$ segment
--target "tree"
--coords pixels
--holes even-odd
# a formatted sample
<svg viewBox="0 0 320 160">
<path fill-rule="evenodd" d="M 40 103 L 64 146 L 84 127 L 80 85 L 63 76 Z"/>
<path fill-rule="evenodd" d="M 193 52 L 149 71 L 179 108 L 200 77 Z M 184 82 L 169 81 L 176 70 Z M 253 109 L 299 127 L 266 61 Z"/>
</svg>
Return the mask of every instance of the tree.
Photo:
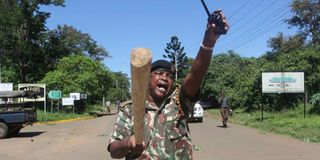
<svg viewBox="0 0 320 160">
<path fill-rule="evenodd" d="M 303 48 L 306 46 L 305 41 L 305 37 L 302 36 L 298 34 L 291 36 L 286 36 L 282 33 L 279 33 L 276 37 L 272 38 L 269 39 L 267 43 L 268 43 L 268 47 L 271 48 L 271 52 L 267 52 L 267 56 L 273 54 L 287 53 L 294 50 L 298 49 Z"/>
<path fill-rule="evenodd" d="M 201 98 L 205 98 L 214 99 L 213 101 L 217 101 L 218 92 L 223 91 L 227 94 L 231 101 L 231 106 L 234 108 L 241 107 L 245 106 L 252 96 L 251 94 L 253 89 L 253 84 L 255 79 L 257 75 L 256 71 L 257 67 L 256 64 L 255 59 L 243 58 L 233 51 L 229 51 L 228 53 L 215 55 L 212 59 L 211 63 L 206 76 L 203 83 L 202 90 L 202 94 Z"/>
<path fill-rule="evenodd" d="M 72 92 L 87 93 L 88 97 L 90 98 L 90 102 L 93 103 L 102 99 L 103 95 L 107 95 L 112 83 L 112 74 L 102 63 L 98 61 L 94 61 L 89 58 L 82 55 L 74 55 L 65 57 L 60 60 L 57 66 L 57 69 L 53 71 L 47 73 L 45 77 L 41 81 L 41 83 L 46 83 L 48 90 L 55 89 L 60 89 L 64 94 L 68 94 Z"/>
<path fill-rule="evenodd" d="M 89 34 L 82 33 L 72 27 L 66 26 L 60 26 L 55 30 L 51 31 L 47 31 L 45 24 L 51 13 L 40 11 L 39 7 L 42 5 L 47 5 L 64 6 L 64 0 L 20 0 L 16 1 L 2 0 L 0 2 L 0 54 L 0 63 L 15 72 L 18 76 L 18 78 L 14 78 L 12 82 L 17 83 L 33 83 L 42 79 L 47 72 L 55 69 L 58 61 L 63 57 L 71 55 L 85 55 L 94 60 L 101 61 L 106 57 L 109 57 L 108 52 L 95 41 L 91 38 Z"/>
<path fill-rule="evenodd" d="M 113 72 L 113 77 L 112 86 L 109 91 L 107 95 L 107 99 L 112 101 L 114 102 L 117 100 L 125 101 L 125 100 L 129 99 L 130 96 L 129 91 L 130 84 L 129 79 L 127 74 L 120 72 L 115 72 L 114 74 Z"/>
<path fill-rule="evenodd" d="M 108 52 L 102 46 L 98 46 L 96 41 L 92 39 L 90 35 L 77 30 L 74 27 L 65 25 L 62 26 L 58 25 L 57 29 L 50 31 L 43 35 L 43 45 L 46 52 L 49 52 L 48 56 L 49 60 L 54 61 L 56 61 L 53 59 L 58 59 L 64 57 L 64 56 L 75 55 L 84 55 L 89 57 L 94 60 L 101 61 L 105 58 L 110 56 Z"/>
<path fill-rule="evenodd" d="M 47 19 L 50 15 L 50 13 L 40 11 L 39 6 L 46 5 L 63 6 L 64 0 L 18 0 L 14 1 L 10 0 L 0 0 L 0 21 L 1 25 L 0 32 L 0 55 L 1 60 L 5 59 L 5 62 L 1 61 L 1 63 L 14 69 L 17 74 L 19 78 L 17 82 L 25 83 L 29 82 L 33 82 L 37 80 L 45 74 L 43 63 L 44 53 L 41 48 L 39 41 L 41 34 L 46 31 L 45 23 Z"/>
<path fill-rule="evenodd" d="M 320 45 L 320 1 L 318 0 L 294 0 L 291 5 L 291 10 L 294 14 L 292 17 L 287 20 L 287 23 L 291 25 L 292 26 L 298 27 L 300 33 L 305 36 L 311 38 L 311 44 L 317 46 L 315 45 Z"/>
<path fill-rule="evenodd" d="M 41 41 L 42 50 L 44 54 L 43 60 L 44 69 L 43 67 L 44 72 L 51 71 L 55 69 L 58 61 L 62 58 L 66 56 L 75 55 L 83 55 L 89 57 L 94 60 L 98 61 L 102 61 L 105 57 L 110 57 L 109 53 L 102 47 L 97 45 L 97 42 L 93 40 L 89 34 L 83 33 L 77 30 L 71 26 L 65 26 L 67 25 L 62 26 L 58 25 L 57 29 L 46 32 L 42 34 Z"/>
<path fill-rule="evenodd" d="M 172 36 L 171 39 L 170 43 L 167 43 L 167 47 L 163 50 L 165 50 L 166 54 L 163 55 L 164 58 L 169 58 L 171 63 L 174 64 L 175 68 L 175 78 L 176 82 L 178 81 L 178 77 L 185 77 L 186 73 L 181 72 L 182 70 L 190 68 L 190 66 L 188 62 L 188 57 L 187 57 L 185 52 L 184 51 L 184 47 L 181 47 L 181 42 L 179 42 L 179 40 L 177 36 Z"/>
</svg>

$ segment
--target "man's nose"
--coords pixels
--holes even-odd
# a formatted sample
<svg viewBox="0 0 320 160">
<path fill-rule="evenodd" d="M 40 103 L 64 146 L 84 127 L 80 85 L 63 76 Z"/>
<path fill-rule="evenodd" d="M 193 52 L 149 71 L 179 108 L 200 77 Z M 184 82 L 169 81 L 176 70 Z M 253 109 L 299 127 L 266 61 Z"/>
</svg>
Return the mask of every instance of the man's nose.
<svg viewBox="0 0 320 160">
<path fill-rule="evenodd" d="M 169 77 L 170 76 L 166 73 L 164 73 L 160 75 L 160 78 L 167 81 Z"/>
</svg>

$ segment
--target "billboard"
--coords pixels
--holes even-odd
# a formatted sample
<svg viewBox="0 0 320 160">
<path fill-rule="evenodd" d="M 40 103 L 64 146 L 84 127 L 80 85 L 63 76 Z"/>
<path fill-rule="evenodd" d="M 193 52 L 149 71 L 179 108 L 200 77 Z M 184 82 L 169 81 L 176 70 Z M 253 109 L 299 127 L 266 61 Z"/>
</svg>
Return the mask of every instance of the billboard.
<svg viewBox="0 0 320 160">
<path fill-rule="evenodd" d="M 32 99 L 24 98 L 24 101 L 45 101 L 46 96 L 45 92 L 46 94 L 46 89 L 45 84 L 18 84 L 18 90 L 31 90 L 35 92 L 39 93 L 38 96 L 38 98 L 34 99 Z"/>
<path fill-rule="evenodd" d="M 262 93 L 304 93 L 304 88 L 305 90 L 304 83 L 304 72 L 266 72 L 262 73 Z"/>
<path fill-rule="evenodd" d="M 13 83 L 0 83 L 0 91 L 13 91 Z"/>
<path fill-rule="evenodd" d="M 62 105 L 74 105 L 74 99 L 72 98 L 62 98 Z"/>
<path fill-rule="evenodd" d="M 70 96 L 69 97 L 74 99 L 75 100 L 80 100 L 80 93 L 70 93 Z"/>
</svg>

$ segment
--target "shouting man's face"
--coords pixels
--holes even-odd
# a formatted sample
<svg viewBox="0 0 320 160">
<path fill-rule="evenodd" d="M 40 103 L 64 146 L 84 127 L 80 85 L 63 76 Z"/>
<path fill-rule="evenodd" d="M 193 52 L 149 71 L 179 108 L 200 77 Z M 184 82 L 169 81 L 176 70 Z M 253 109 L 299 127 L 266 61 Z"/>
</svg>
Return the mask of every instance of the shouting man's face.
<svg viewBox="0 0 320 160">
<path fill-rule="evenodd" d="M 154 101 L 158 101 L 158 102 L 162 101 L 167 97 L 169 96 L 172 90 L 173 86 L 173 75 L 169 72 L 160 68 L 157 69 L 151 72 L 150 79 L 149 93 L 152 97 Z"/>
</svg>

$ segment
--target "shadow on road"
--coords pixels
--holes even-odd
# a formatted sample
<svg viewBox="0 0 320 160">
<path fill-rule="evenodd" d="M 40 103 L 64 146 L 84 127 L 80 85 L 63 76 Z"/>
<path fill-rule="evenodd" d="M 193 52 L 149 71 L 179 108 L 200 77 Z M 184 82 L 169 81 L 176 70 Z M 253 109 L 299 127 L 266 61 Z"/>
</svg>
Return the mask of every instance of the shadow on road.
<svg viewBox="0 0 320 160">
<path fill-rule="evenodd" d="M 108 116 L 112 115 L 116 115 L 119 113 L 117 112 L 110 112 L 112 113 L 104 112 L 97 112 L 93 111 L 95 112 L 90 112 L 89 115 L 96 117 Z"/>
<path fill-rule="evenodd" d="M 223 125 L 219 125 L 215 127 L 224 128 L 229 128 L 230 126 L 229 125 L 226 127 L 223 126 Z"/>
<path fill-rule="evenodd" d="M 9 137 L 12 138 L 29 138 L 41 135 L 42 134 L 46 132 L 44 131 L 40 132 L 20 132 L 19 134 Z"/>
</svg>

